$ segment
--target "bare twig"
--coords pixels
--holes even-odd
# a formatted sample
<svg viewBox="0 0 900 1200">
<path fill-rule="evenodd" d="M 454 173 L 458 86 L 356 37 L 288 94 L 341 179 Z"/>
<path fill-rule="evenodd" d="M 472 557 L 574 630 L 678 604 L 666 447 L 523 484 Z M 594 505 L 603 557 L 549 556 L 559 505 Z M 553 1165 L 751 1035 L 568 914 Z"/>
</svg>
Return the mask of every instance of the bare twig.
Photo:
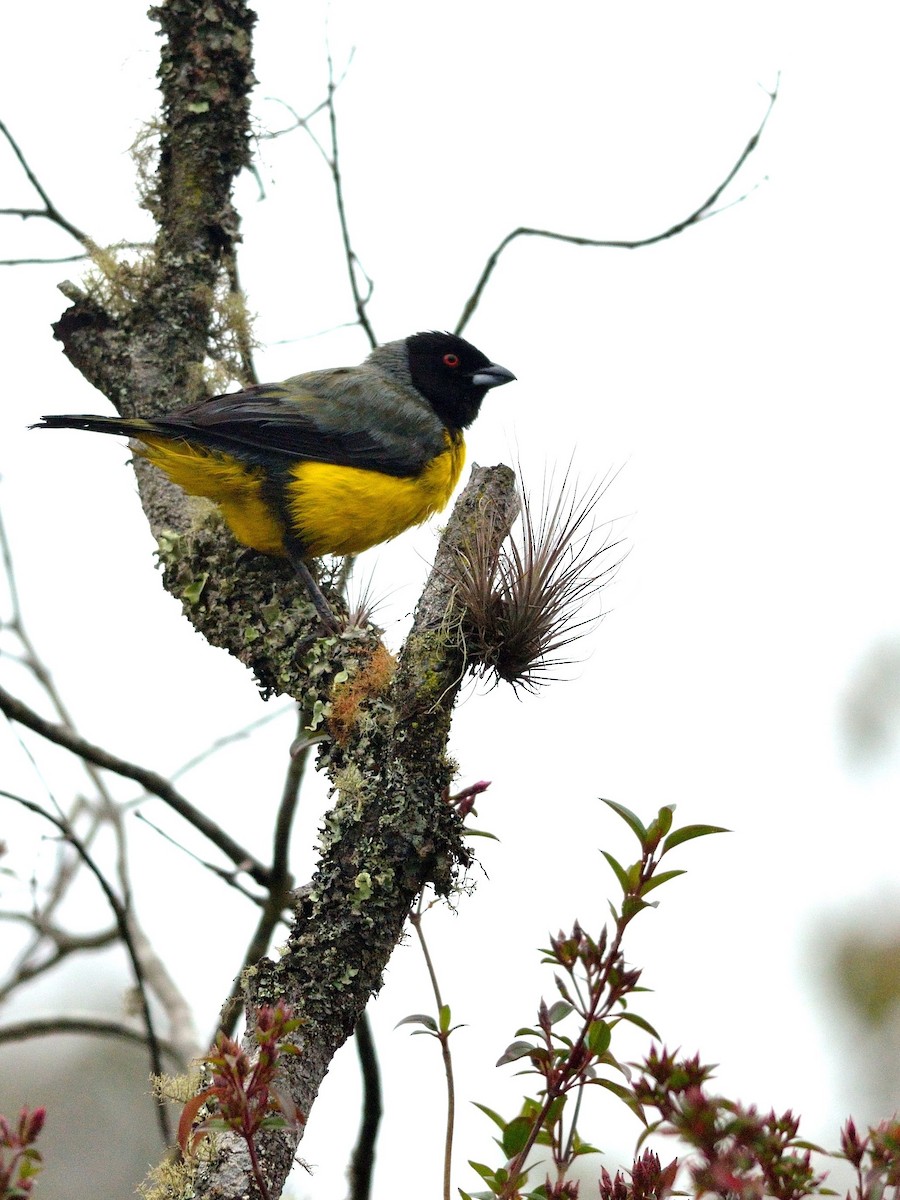
<svg viewBox="0 0 900 1200">
<path fill-rule="evenodd" d="M 374 284 L 362 267 L 352 246 L 346 214 L 339 158 L 339 144 L 334 96 L 345 75 L 335 81 L 332 56 L 329 50 L 327 57 L 328 71 L 328 91 L 324 106 L 328 113 L 330 137 L 330 152 L 325 148 L 313 132 L 306 120 L 298 120 L 299 125 L 307 132 L 322 155 L 330 171 L 334 187 L 336 204 L 340 225 L 346 265 L 357 316 L 357 322 L 363 329 L 373 349 L 378 343 L 376 336 L 367 314 L 367 306 L 373 292 Z M 365 294 L 360 287 L 360 274 L 366 282 Z"/>
<path fill-rule="evenodd" d="M 179 779 L 194 769 L 210 757 L 229 745 L 247 738 L 258 729 L 285 715 L 292 709 L 293 704 L 279 708 L 275 708 L 252 721 L 248 722 L 232 732 L 221 736 L 215 739 L 204 749 L 193 756 L 171 773 L 171 781 Z"/>
<path fill-rule="evenodd" d="M 68 1015 L 43 1018 L 37 1018 L 0 1027 L 0 1044 L 15 1044 L 40 1037 L 53 1036 L 58 1034 L 104 1036 L 119 1038 L 146 1046 L 146 1034 L 140 1030 L 114 1020 L 91 1016 L 77 1016 Z M 178 1063 L 178 1051 L 168 1040 L 159 1039 L 160 1050 Z"/>
<path fill-rule="evenodd" d="M 531 227 L 520 226 L 505 236 L 488 258 L 477 283 L 465 305 L 454 332 L 461 334 L 470 321 L 503 252 L 512 242 L 521 237 L 538 237 L 580 246 L 625 249 L 642 248 L 676 236 L 688 228 L 723 211 L 732 204 L 719 209 L 714 208 L 721 195 L 738 173 L 757 146 L 777 98 L 780 80 L 779 75 L 773 91 L 768 93 L 769 103 L 761 123 L 744 148 L 734 165 L 722 181 L 706 199 L 686 217 L 659 233 L 635 240 L 597 239 Z"/>
<path fill-rule="evenodd" d="M 269 130 L 259 135 L 260 140 L 273 140 L 301 129 L 308 131 L 307 126 L 311 119 L 327 108 L 327 98 L 323 100 L 305 116 L 301 117 L 292 106 L 279 97 L 268 96 L 264 99 L 280 105 L 290 113 L 294 123 L 280 130 Z"/>
<path fill-rule="evenodd" d="M 149 827 L 156 834 L 162 838 L 198 865 L 238 892 L 253 904 L 260 906 L 265 905 L 265 897 L 254 893 L 240 883 L 235 868 L 224 868 L 199 856 L 166 831 L 152 821 L 142 812 L 136 810 L 134 817 Z"/>
<path fill-rule="evenodd" d="M 18 964 L 11 969 L 9 978 L 0 988 L 0 1002 L 5 1001 L 18 987 L 39 977 L 52 969 L 71 954 L 104 948 L 113 943 L 119 935 L 116 927 L 88 934 L 74 935 L 48 925 L 43 912 L 31 913 L 0 913 L 0 919 L 24 923 L 37 932 L 30 946 L 19 958 Z M 44 957 L 35 962 L 34 955 L 41 946 L 45 947 Z M 45 951 L 48 941 L 52 949 Z"/>
<path fill-rule="evenodd" d="M 0 215 L 12 215 L 26 219 L 34 217 L 50 220 L 72 236 L 90 251 L 94 245 L 93 241 L 81 230 L 61 214 L 54 204 L 29 165 L 21 149 L 5 123 L 0 119 L 0 132 L 6 139 L 31 184 L 44 204 L 44 209 L 34 209 L 18 208 L 0 209 Z"/>
<path fill-rule="evenodd" d="M 368 1012 L 364 1011 L 360 1017 L 354 1032 L 355 1042 L 360 1065 L 363 1084 L 362 1118 L 356 1144 L 353 1151 L 349 1170 L 350 1190 L 349 1200 L 370 1200 L 377 1137 L 383 1110 L 379 1067 Z"/>
<path fill-rule="evenodd" d="M 86 253 L 83 254 L 58 257 L 40 258 L 0 259 L 0 267 L 27 265 L 63 264 L 82 261 L 86 261 L 90 256 Z M 10 210 L 0 210 L 0 214 L 9 213 Z"/>
<path fill-rule="evenodd" d="M 273 891 L 283 891 L 290 888 L 292 882 L 288 867 L 290 838 L 299 798 L 299 794 L 312 743 L 305 741 L 297 752 L 290 756 L 274 830 L 272 863 Z M 310 722 L 309 714 L 298 707 L 298 727 L 295 741 L 304 737 Z"/>
<path fill-rule="evenodd" d="M 245 952 L 241 969 L 235 977 L 229 996 L 221 1008 L 217 1028 L 228 1034 L 233 1033 L 241 1010 L 239 1002 L 244 990 L 243 971 L 260 960 L 268 950 L 273 933 L 279 922 L 286 919 L 286 910 L 290 903 L 293 880 L 288 869 L 288 858 L 291 832 L 303 776 L 310 751 L 315 742 L 303 741 L 299 750 L 290 756 L 273 836 L 273 855 L 269 893 L 256 927 Z M 298 708 L 298 734 L 295 743 L 303 738 L 308 720 L 302 709 Z"/>
<path fill-rule="evenodd" d="M 21 701 L 0 687 L 0 709 L 9 717 L 51 741 L 68 749 L 74 754 L 86 761 L 139 783 L 149 793 L 161 799 L 211 841 L 242 870 L 263 886 L 269 886 L 272 872 L 241 846 L 214 822 L 188 801 L 162 776 L 151 770 L 126 761 L 87 741 L 65 726 L 59 725 L 42 718 Z"/>
<path fill-rule="evenodd" d="M 67 820 L 45 810 L 39 804 L 0 788 L 0 794 L 54 825 L 73 847 L 97 881 L 113 912 L 120 936 L 131 964 L 140 1001 L 152 1071 L 156 1076 L 162 1073 L 161 1050 L 147 998 L 143 966 L 132 936 L 127 909 L 116 894 L 81 840 L 74 831 Z M 166 1145 L 171 1139 L 168 1115 L 163 1105 L 159 1104 L 156 1110 L 161 1134 Z"/>
</svg>

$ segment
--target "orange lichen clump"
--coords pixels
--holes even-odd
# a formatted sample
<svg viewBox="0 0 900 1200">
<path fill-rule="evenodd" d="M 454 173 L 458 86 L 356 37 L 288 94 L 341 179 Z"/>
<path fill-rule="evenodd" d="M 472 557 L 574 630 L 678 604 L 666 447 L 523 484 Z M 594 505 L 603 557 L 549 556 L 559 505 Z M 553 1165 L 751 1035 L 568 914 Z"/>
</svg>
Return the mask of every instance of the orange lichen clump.
<svg viewBox="0 0 900 1200">
<path fill-rule="evenodd" d="M 365 702 L 383 693 L 389 685 L 396 668 L 396 661 L 383 645 L 378 645 L 369 657 L 363 661 L 351 678 L 335 686 L 331 699 L 331 710 L 328 722 L 330 733 L 340 745 L 344 745 L 360 719 L 361 709 Z"/>
</svg>

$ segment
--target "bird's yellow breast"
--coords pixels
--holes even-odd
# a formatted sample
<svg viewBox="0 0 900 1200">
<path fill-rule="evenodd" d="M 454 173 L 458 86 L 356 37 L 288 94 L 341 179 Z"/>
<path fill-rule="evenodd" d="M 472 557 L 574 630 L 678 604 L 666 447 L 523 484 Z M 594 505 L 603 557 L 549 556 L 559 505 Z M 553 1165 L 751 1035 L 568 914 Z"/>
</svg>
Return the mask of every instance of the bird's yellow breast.
<svg viewBox="0 0 900 1200">
<path fill-rule="evenodd" d="M 459 478 L 465 459 L 465 446 L 462 437 L 446 435 L 446 450 L 432 460 L 418 476 L 396 477 L 374 471 L 310 462 L 300 463 L 290 470 L 294 480 L 286 487 L 287 505 L 293 531 L 299 536 L 311 556 L 326 554 L 355 554 L 394 537 L 445 507 Z"/>
<path fill-rule="evenodd" d="M 355 554 L 394 537 L 445 507 L 460 476 L 465 457 L 463 436 L 445 434 L 446 448 L 416 476 L 396 477 L 365 469 L 304 461 L 291 466 L 284 489 L 284 506 L 294 535 L 299 538 L 310 557 L 326 554 Z M 188 494 L 206 497 L 216 504 L 238 541 L 266 554 L 285 555 L 283 519 L 273 504 L 272 491 L 266 488 L 267 470 L 261 466 L 249 466 L 226 454 L 183 442 L 147 436 L 140 452 Z"/>
</svg>

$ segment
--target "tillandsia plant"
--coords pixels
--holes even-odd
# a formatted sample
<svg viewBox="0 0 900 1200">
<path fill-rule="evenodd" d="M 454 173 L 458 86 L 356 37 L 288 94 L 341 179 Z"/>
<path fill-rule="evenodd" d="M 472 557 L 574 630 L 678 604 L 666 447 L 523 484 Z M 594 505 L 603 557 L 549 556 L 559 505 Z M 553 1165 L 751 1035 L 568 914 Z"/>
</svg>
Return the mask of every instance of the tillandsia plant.
<svg viewBox="0 0 900 1200">
<path fill-rule="evenodd" d="M 478 675 L 506 681 L 514 687 L 532 690 L 555 679 L 554 671 L 572 662 L 564 651 L 590 629 L 600 614 L 584 615 L 602 587 L 614 574 L 621 560 L 608 555 L 619 543 L 611 539 L 611 523 L 596 523 L 596 509 L 610 479 L 581 491 L 567 472 L 558 487 L 550 477 L 536 506 L 526 489 L 520 491 L 521 524 L 505 538 L 497 538 L 491 512 L 487 509 L 473 528 L 453 566 L 453 582 L 459 603 L 465 614 L 461 627 L 469 666 Z"/>
</svg>

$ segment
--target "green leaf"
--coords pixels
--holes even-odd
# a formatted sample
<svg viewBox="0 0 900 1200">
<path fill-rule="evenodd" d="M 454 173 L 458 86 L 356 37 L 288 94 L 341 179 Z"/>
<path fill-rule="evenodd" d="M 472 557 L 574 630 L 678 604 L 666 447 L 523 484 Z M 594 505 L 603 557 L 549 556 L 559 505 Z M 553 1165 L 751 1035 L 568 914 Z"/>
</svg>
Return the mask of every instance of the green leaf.
<svg viewBox="0 0 900 1200">
<path fill-rule="evenodd" d="M 548 1108 L 543 1124 L 544 1128 L 549 1131 L 560 1120 L 567 1102 L 567 1095 L 563 1093 L 552 1100 Z"/>
<path fill-rule="evenodd" d="M 668 833 L 671 828 L 674 812 L 675 804 L 670 805 L 665 805 L 660 808 L 657 818 L 656 823 L 663 834 Z"/>
<path fill-rule="evenodd" d="M 515 1041 L 509 1045 L 504 1053 L 497 1062 L 496 1066 L 504 1065 L 530 1055 L 538 1051 L 540 1048 L 531 1043 L 523 1041 Z"/>
<path fill-rule="evenodd" d="M 562 1000 L 556 1002 L 549 1008 L 549 1017 L 551 1025 L 555 1024 L 570 1014 L 573 1010 L 572 1004 Z"/>
<path fill-rule="evenodd" d="M 695 838 L 717 833 L 732 832 L 728 828 L 697 824 L 683 827 L 674 831 L 667 836 L 663 845 L 662 855 L 666 853 L 671 849 L 682 843 Z"/>
<path fill-rule="evenodd" d="M 501 1129 L 505 1128 L 506 1122 L 497 1112 L 478 1102 L 472 1102 L 475 1106 L 492 1120 Z"/>
<path fill-rule="evenodd" d="M 500 838 L 496 835 L 488 831 L 484 831 L 475 829 L 474 828 L 464 827 L 462 831 L 463 836 L 468 837 L 479 837 L 497 841 L 500 842 Z"/>
<path fill-rule="evenodd" d="M 582 1140 L 582 1139 L 574 1129 L 571 1136 L 573 1155 L 598 1154 L 603 1152 L 600 1149 Z"/>
<path fill-rule="evenodd" d="M 451 1013 L 450 1006 L 446 1004 L 442 1004 L 439 1011 L 439 1028 L 442 1033 L 446 1033 L 450 1027 Z"/>
<path fill-rule="evenodd" d="M 623 919 L 630 921 L 640 912 L 646 908 L 652 907 L 656 907 L 656 902 L 645 902 L 639 898 L 632 896 L 626 896 L 623 902 L 622 909 L 622 915 Z"/>
<path fill-rule="evenodd" d="M 598 1078 L 590 1082 L 606 1089 L 616 1096 L 641 1120 L 642 1124 L 647 1124 L 642 1108 L 635 1098 L 631 1090 L 611 1080 L 603 1078 Z"/>
<path fill-rule="evenodd" d="M 662 1040 L 655 1028 L 646 1020 L 637 1014 L 630 1012 L 625 1012 L 620 1014 L 619 1019 L 628 1021 L 648 1033 L 657 1040 L 661 1042 Z"/>
<path fill-rule="evenodd" d="M 533 1122 L 526 1117 L 520 1117 L 516 1118 L 507 1125 L 502 1136 L 502 1148 L 508 1159 L 515 1157 L 524 1147 L 532 1132 Z"/>
<path fill-rule="evenodd" d="M 493 1169 L 484 1164 L 478 1163 L 470 1159 L 469 1164 L 479 1175 L 486 1182 L 491 1183 L 495 1178 L 495 1173 Z"/>
<path fill-rule="evenodd" d="M 611 1028 L 604 1020 L 593 1020 L 589 1026 L 587 1041 L 588 1047 L 593 1055 L 602 1055 L 607 1051 L 611 1040 Z"/>
<path fill-rule="evenodd" d="M 627 893 L 629 889 L 628 877 L 625 871 L 615 858 L 608 851 L 600 850 L 613 870 L 623 891 Z M 614 909 L 613 911 L 614 916 L 617 916 Z"/>
<path fill-rule="evenodd" d="M 640 819 L 629 809 L 625 806 L 611 800 L 603 799 L 603 802 L 621 817 L 630 827 L 641 843 L 646 837 L 647 831 Z"/>
<path fill-rule="evenodd" d="M 655 875 L 644 884 L 641 890 L 641 896 L 645 895 L 650 891 L 673 878 L 688 873 L 683 869 L 676 869 L 660 873 Z"/>
<path fill-rule="evenodd" d="M 412 1014 L 397 1022 L 394 1028 L 398 1028 L 402 1025 L 409 1024 L 420 1024 L 430 1031 L 436 1033 L 439 1027 L 433 1017 L 427 1014 Z"/>
</svg>

